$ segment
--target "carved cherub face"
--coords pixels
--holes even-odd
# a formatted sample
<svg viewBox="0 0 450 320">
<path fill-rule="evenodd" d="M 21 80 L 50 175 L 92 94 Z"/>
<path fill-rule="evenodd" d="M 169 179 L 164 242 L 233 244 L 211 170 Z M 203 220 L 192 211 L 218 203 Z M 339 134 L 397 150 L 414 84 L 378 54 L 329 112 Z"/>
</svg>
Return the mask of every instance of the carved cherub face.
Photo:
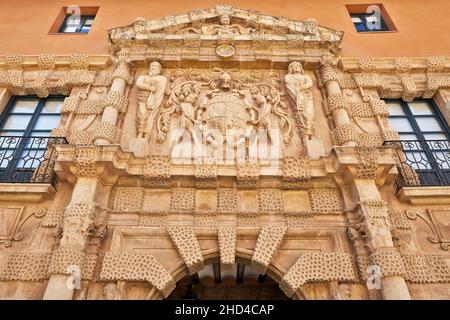
<svg viewBox="0 0 450 320">
<path fill-rule="evenodd" d="M 229 25 L 231 21 L 230 18 L 230 16 L 226 15 L 222 15 L 218 18 L 220 19 L 220 23 L 223 25 Z"/>
<path fill-rule="evenodd" d="M 149 75 L 152 76 L 159 75 L 161 73 L 162 67 L 158 62 L 153 62 L 150 64 L 150 68 Z"/>
</svg>

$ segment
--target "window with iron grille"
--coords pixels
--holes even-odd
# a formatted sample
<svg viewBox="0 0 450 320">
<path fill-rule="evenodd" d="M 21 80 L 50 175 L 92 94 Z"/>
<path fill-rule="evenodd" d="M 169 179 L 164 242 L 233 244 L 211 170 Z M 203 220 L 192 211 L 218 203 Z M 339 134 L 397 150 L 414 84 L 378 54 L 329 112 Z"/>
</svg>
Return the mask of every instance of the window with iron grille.
<svg viewBox="0 0 450 320">
<path fill-rule="evenodd" d="M 416 184 L 425 185 L 450 185 L 450 130 L 448 125 L 440 111 L 432 100 L 424 100 L 423 99 L 410 102 L 405 102 L 401 100 L 386 100 L 389 110 L 389 118 L 391 127 L 399 133 L 403 151 L 403 155 L 401 161 L 407 165 L 417 173 L 417 179 Z"/>
<path fill-rule="evenodd" d="M 29 182 L 34 179 L 37 180 L 42 179 L 44 180 L 35 182 L 49 182 L 44 179 L 49 178 L 50 172 L 50 161 L 52 149 L 49 152 L 49 145 L 58 139 L 50 137 L 52 129 L 58 126 L 60 118 L 60 113 L 64 98 L 59 96 L 51 97 L 45 99 L 41 98 L 24 96 L 25 97 L 13 97 L 8 104 L 0 119 L 0 182 Z M 37 179 L 35 169 L 40 167 L 41 176 Z"/>
</svg>

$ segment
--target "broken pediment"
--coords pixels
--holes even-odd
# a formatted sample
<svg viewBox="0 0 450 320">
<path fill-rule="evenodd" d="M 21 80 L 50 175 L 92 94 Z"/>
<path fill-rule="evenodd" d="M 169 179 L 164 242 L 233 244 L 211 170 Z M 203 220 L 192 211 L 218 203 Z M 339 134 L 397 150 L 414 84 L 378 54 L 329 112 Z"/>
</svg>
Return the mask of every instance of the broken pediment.
<svg viewBox="0 0 450 320">
<path fill-rule="evenodd" d="M 137 19 L 130 25 L 109 30 L 109 39 L 113 49 L 120 52 L 122 56 L 136 60 L 146 59 L 173 60 L 192 60 L 209 61 L 217 59 L 224 59 L 244 61 L 262 60 L 277 61 L 307 60 L 325 53 L 338 54 L 343 36 L 343 32 L 320 26 L 315 19 L 308 19 L 302 22 L 288 19 L 284 17 L 277 17 L 250 10 L 244 10 L 228 5 L 219 5 L 208 9 L 199 9 L 175 16 L 169 16 L 156 20 Z"/>
</svg>

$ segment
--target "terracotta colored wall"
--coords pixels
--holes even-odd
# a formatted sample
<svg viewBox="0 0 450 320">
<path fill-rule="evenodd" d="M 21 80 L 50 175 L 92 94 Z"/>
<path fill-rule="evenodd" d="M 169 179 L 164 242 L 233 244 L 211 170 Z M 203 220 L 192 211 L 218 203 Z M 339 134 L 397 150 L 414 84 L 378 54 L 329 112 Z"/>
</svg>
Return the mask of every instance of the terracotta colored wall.
<svg viewBox="0 0 450 320">
<path fill-rule="evenodd" d="M 181 1 L 169 0 L 164 1 L 154 0 L 79 0 L 75 1 L 55 0 L 1 0 L 0 5 L 0 54 L 12 53 L 33 54 L 45 53 L 64 54 L 78 53 L 99 54 L 108 54 L 108 48 L 106 29 L 128 24 L 138 17 L 152 19 L 186 12 L 196 8 L 205 8 L 221 3 L 229 3 L 243 8 L 256 10 L 277 16 L 281 15 L 293 19 L 303 20 L 310 17 L 317 18 L 319 24 L 344 31 L 343 56 L 350 57 L 371 56 L 375 57 L 412 56 L 450 55 L 450 36 L 444 34 L 450 27 L 450 0 L 429 0 L 425 1 L 411 0 L 389 0 L 381 1 L 396 25 L 399 32 L 374 34 L 357 34 L 349 17 L 345 4 L 370 3 L 365 0 L 266 0 L 262 1 L 248 0 L 185 0 Z M 91 32 L 87 35 L 48 35 L 50 28 L 62 7 L 75 4 L 82 6 L 101 6 Z"/>
</svg>

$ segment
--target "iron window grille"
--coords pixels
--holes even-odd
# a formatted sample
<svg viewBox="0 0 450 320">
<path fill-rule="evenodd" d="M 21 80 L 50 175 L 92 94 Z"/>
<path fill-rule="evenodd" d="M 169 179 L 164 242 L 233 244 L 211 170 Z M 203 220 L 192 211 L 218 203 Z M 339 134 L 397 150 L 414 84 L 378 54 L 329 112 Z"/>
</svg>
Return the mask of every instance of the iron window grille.
<svg viewBox="0 0 450 320">
<path fill-rule="evenodd" d="M 400 174 L 396 181 L 397 190 L 406 186 L 450 186 L 450 130 L 443 116 L 433 101 L 429 100 L 418 99 L 410 103 L 398 100 L 387 100 L 388 105 L 394 103 L 396 111 L 390 113 L 390 121 L 398 121 L 402 121 L 404 130 L 399 130 L 400 122 L 395 125 L 401 139 L 400 141 L 387 141 L 384 145 L 391 146 L 395 146 L 398 163 L 398 169 Z M 421 103 L 420 108 L 413 107 L 414 102 Z M 428 110 L 425 106 L 429 106 Z"/>
<path fill-rule="evenodd" d="M 57 126 L 60 118 L 60 109 L 63 102 L 63 97 L 50 97 L 46 99 L 26 96 L 28 97 L 13 97 L 8 104 L 0 119 L 0 182 L 15 183 L 55 183 L 55 177 L 53 169 L 56 158 L 56 151 L 53 145 L 67 143 L 65 138 L 50 137 L 51 129 Z"/>
</svg>

